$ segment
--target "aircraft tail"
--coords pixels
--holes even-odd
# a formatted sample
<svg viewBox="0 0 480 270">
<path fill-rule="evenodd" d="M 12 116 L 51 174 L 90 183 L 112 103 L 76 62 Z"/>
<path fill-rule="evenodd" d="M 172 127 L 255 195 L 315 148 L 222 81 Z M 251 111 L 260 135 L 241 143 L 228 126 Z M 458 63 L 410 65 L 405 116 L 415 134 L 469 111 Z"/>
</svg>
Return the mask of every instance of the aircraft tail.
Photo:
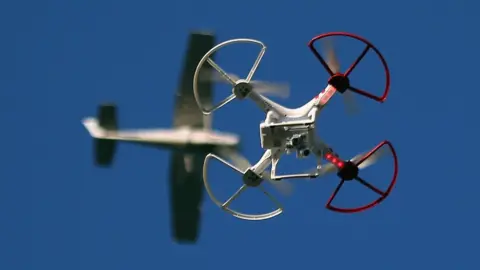
<svg viewBox="0 0 480 270">
<path fill-rule="evenodd" d="M 116 140 L 108 139 L 104 138 L 106 133 L 109 131 L 117 131 L 117 120 L 116 105 L 112 104 L 101 104 L 98 109 L 97 118 L 90 117 L 83 119 L 83 123 L 86 128 L 90 134 L 94 139 L 94 158 L 97 165 L 102 166 L 110 166 L 112 162 L 115 155 L 116 149 Z"/>
</svg>

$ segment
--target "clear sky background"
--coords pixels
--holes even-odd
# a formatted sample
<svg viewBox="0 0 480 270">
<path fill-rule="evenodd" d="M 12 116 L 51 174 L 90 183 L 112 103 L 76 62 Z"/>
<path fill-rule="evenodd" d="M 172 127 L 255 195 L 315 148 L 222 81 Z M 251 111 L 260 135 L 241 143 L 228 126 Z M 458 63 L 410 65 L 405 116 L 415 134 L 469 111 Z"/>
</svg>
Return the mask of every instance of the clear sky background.
<svg viewBox="0 0 480 270">
<path fill-rule="evenodd" d="M 0 5 L 0 139 L 0 269 L 231 269 L 261 268 L 288 269 L 478 269 L 479 211 L 477 161 L 479 131 L 477 118 L 479 42 L 477 12 L 480 6 L 474 1 L 310 1 L 24 1 L 2 1 Z M 240 37 L 256 38 L 266 43 L 268 50 L 255 78 L 276 81 L 289 81 L 293 95 L 282 103 L 292 107 L 302 105 L 326 85 L 326 73 L 305 44 L 315 35 L 331 31 L 348 31 L 364 36 L 382 50 L 391 70 L 391 94 L 383 105 L 358 97 L 361 114 L 351 117 L 345 113 L 340 97 L 335 97 L 319 119 L 320 135 L 346 158 L 370 149 L 384 139 L 390 140 L 398 151 L 400 169 L 398 184 L 388 199 L 372 210 L 354 215 L 339 214 L 326 210 L 324 205 L 338 181 L 334 175 L 315 182 L 297 182 L 293 196 L 281 198 L 286 210 L 282 216 L 263 222 L 249 222 L 235 219 L 219 209 L 205 196 L 201 237 L 197 245 L 183 246 L 172 243 L 170 232 L 168 186 L 169 152 L 120 144 L 112 170 L 93 167 L 91 139 L 80 122 L 82 117 L 94 115 L 99 102 L 112 101 L 119 106 L 120 127 L 169 127 L 172 122 L 173 103 L 188 32 L 197 29 L 215 30 L 219 41 Z M 261 156 L 258 129 L 263 114 L 248 102 L 237 102 L 214 116 L 214 128 L 241 134 L 243 141 L 243 153 L 253 162 Z M 384 79 L 373 54 L 355 72 L 355 85 L 376 92 Z M 226 69 L 245 75 L 247 70 L 231 70 L 250 66 L 246 50 L 217 58 Z M 238 185 L 241 179 L 221 168 L 210 174 L 219 188 Z M 345 68 L 362 49 L 338 40 L 340 58 Z M 387 185 L 390 167 L 388 161 L 371 168 L 372 182 Z M 359 204 L 368 197 L 359 189 L 344 192 L 343 204 Z M 304 164 L 292 158 L 283 162 L 281 170 L 290 171 Z M 252 198 L 242 205 L 253 211 L 261 210 L 263 201 Z M 216 100 L 228 94 L 217 88 Z M 242 115 L 250 118 L 240 123 Z"/>
</svg>

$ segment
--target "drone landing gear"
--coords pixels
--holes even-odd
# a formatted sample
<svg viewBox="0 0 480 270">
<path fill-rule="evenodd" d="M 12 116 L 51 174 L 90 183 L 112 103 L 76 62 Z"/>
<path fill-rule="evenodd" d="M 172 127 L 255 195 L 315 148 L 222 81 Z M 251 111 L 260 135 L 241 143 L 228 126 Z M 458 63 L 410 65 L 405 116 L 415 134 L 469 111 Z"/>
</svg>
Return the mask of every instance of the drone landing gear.
<svg viewBox="0 0 480 270">
<path fill-rule="evenodd" d="M 282 213 L 283 209 L 279 202 L 271 195 L 267 192 L 261 184 L 262 184 L 267 177 L 256 172 L 263 172 L 270 163 L 270 156 L 265 155 L 255 166 L 250 166 L 247 168 L 239 168 L 214 154 L 208 154 L 206 157 L 204 162 L 203 173 L 204 184 L 208 194 L 214 203 L 220 208 L 238 218 L 246 220 L 263 220 L 272 218 Z M 223 203 L 219 201 L 212 191 L 207 177 L 207 171 L 208 163 L 212 158 L 216 159 L 242 175 L 243 183 L 244 183 L 229 199 Z M 276 206 L 276 210 L 262 214 L 248 214 L 237 211 L 230 208 L 230 204 L 248 188 L 259 188 Z"/>
<path fill-rule="evenodd" d="M 347 213 L 357 213 L 374 207 L 384 200 L 390 193 L 396 182 L 398 170 L 398 165 L 396 153 L 391 143 L 387 141 L 383 141 L 363 157 L 359 157 L 358 160 L 353 159 L 349 161 L 344 162 L 331 155 L 327 154 L 326 159 L 336 166 L 338 170 L 337 176 L 341 178 L 340 182 L 331 196 L 326 205 L 327 209 L 338 212 Z M 363 206 L 354 208 L 342 208 L 333 206 L 332 203 L 336 196 L 339 192 L 345 182 L 354 182 L 351 180 L 355 180 L 366 187 L 378 194 L 380 197 L 373 201 Z M 359 176 L 360 170 L 374 163 L 386 150 L 390 151 L 393 157 L 394 169 L 392 178 L 386 191 L 383 191 L 377 188 Z"/>
</svg>

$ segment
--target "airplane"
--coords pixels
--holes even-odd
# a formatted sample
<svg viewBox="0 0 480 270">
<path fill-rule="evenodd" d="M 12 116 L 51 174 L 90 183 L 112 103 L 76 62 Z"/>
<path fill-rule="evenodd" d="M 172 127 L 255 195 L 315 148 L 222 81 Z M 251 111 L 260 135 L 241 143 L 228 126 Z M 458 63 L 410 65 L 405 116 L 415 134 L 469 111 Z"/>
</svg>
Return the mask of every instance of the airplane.
<svg viewBox="0 0 480 270">
<path fill-rule="evenodd" d="M 235 154 L 240 149 L 240 137 L 236 134 L 213 130 L 211 116 L 203 115 L 201 111 L 196 104 L 192 83 L 197 64 L 208 50 L 214 46 L 215 40 L 214 34 L 203 32 L 192 32 L 189 37 L 183 68 L 180 78 L 180 85 L 176 92 L 173 122 L 173 128 L 122 130 L 118 129 L 117 122 L 117 109 L 115 104 L 103 104 L 98 107 L 97 117 L 85 117 L 82 122 L 94 140 L 94 159 L 97 166 L 104 167 L 110 167 L 116 152 L 116 145 L 118 141 L 171 150 L 169 175 L 172 236 L 177 243 L 192 244 L 198 241 L 203 195 L 202 167 L 206 155 L 212 152 L 225 158 Z M 201 100 L 206 104 L 212 104 L 212 83 L 215 79 L 209 67 L 205 67 L 198 89 Z M 267 88 L 264 92 L 275 92 L 275 89 Z"/>
</svg>

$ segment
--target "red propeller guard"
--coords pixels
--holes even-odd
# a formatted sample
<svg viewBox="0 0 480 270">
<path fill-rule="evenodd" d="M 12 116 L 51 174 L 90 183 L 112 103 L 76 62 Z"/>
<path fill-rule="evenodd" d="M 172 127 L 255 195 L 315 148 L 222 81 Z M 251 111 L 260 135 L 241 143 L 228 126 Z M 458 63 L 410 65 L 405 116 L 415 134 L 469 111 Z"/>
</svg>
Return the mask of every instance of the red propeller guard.
<svg viewBox="0 0 480 270">
<path fill-rule="evenodd" d="M 366 97 L 374 100 L 378 102 L 384 102 L 386 99 L 389 92 L 390 84 L 390 74 L 389 69 L 385 60 L 383 56 L 377 48 L 371 43 L 367 40 L 359 36 L 350 33 L 344 32 L 331 32 L 322 34 L 315 37 L 308 43 L 308 47 L 309 47 L 331 77 L 330 76 L 329 82 L 335 76 L 348 77 L 353 70 L 371 48 L 373 50 L 380 60 L 384 68 L 386 80 L 385 81 L 385 88 L 382 96 L 374 95 L 364 90 L 351 86 L 346 88 L 351 91 Z M 343 36 L 355 39 L 362 42 L 367 45 L 364 50 L 351 66 L 349 67 L 345 73 L 340 73 L 334 74 L 332 70 L 328 66 L 326 62 L 314 46 L 315 42 L 319 40 L 331 36 Z"/>
<path fill-rule="evenodd" d="M 379 198 L 375 200 L 370 203 L 360 207 L 354 208 L 341 208 L 333 206 L 332 202 L 338 193 L 342 186 L 346 180 L 341 180 L 341 181 L 331 196 L 326 205 L 326 208 L 333 211 L 345 213 L 356 213 L 372 208 L 377 205 L 385 199 L 389 195 L 395 184 L 397 179 L 398 171 L 398 165 L 397 156 L 395 150 L 392 145 L 389 141 L 383 141 L 364 156 L 355 164 L 358 166 L 363 162 L 370 157 L 382 147 L 385 145 L 388 146 L 392 154 L 393 159 L 394 167 L 393 175 L 389 186 L 386 191 L 382 191 L 375 187 L 367 183 L 371 189 L 378 193 L 382 194 Z"/>
</svg>

